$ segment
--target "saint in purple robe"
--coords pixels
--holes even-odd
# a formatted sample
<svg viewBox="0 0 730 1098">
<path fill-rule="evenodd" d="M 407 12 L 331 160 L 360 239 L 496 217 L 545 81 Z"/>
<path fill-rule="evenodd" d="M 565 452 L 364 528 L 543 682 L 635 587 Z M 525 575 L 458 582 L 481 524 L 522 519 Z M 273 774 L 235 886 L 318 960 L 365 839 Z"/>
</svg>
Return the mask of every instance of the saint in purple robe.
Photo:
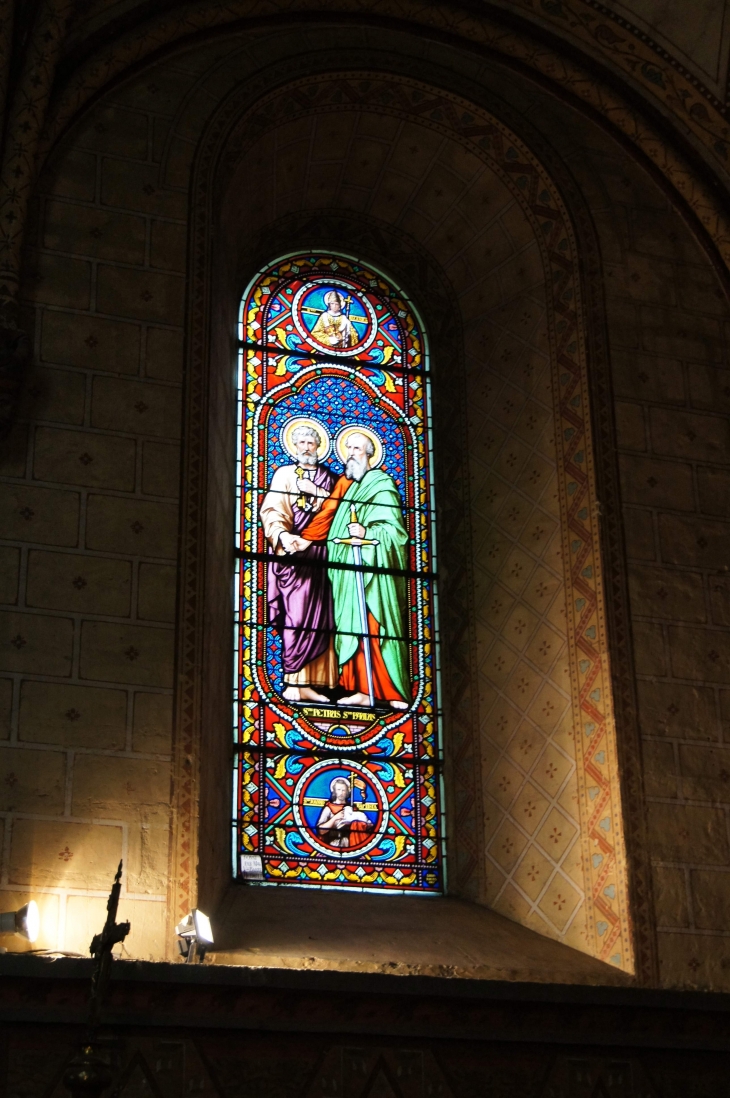
<svg viewBox="0 0 730 1098">
<path fill-rule="evenodd" d="M 327 651 L 334 629 L 332 597 L 326 566 L 326 545 L 311 544 L 306 550 L 279 557 L 268 566 L 268 622 L 278 631 L 282 641 L 282 667 L 284 678 L 295 675 Z M 310 520 L 317 505 L 310 496 L 304 496 L 295 488 L 302 469 L 295 464 L 277 469 L 261 508 L 261 517 L 272 554 L 282 531 L 299 535 Z M 305 474 L 326 497 L 338 477 L 326 466 L 318 465 Z"/>
</svg>

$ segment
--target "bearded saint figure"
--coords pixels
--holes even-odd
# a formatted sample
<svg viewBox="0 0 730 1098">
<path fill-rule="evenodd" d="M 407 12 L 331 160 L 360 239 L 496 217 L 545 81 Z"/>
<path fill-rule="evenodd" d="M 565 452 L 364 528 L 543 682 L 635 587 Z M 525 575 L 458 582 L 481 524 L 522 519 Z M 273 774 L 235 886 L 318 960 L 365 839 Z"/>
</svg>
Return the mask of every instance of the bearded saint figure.
<svg viewBox="0 0 730 1098">
<path fill-rule="evenodd" d="M 352 431 L 347 438 L 345 470 L 318 511 L 302 531 L 303 540 L 326 547 L 328 563 L 351 565 L 353 540 L 361 545 L 367 619 L 364 624 L 357 590 L 358 574 L 350 568 L 329 568 L 334 603 L 335 645 L 339 670 L 339 684 L 347 692 L 338 705 L 366 707 L 370 705 L 363 634 L 368 633 L 371 659 L 374 699 L 386 703 L 394 709 L 407 709 L 411 698 L 405 626 L 407 594 L 405 576 L 368 571 L 368 566 L 391 570 L 406 571 L 408 535 L 404 524 L 400 495 L 392 477 L 380 469 L 370 467 L 375 450 L 367 434 Z"/>
<path fill-rule="evenodd" d="M 348 316 L 343 311 L 344 297 L 337 290 L 331 290 L 324 295 L 324 303 L 327 307 L 326 311 L 322 312 L 318 318 L 311 332 L 312 337 L 324 346 L 338 349 L 353 346 L 358 342 L 358 335 Z"/>
<path fill-rule="evenodd" d="M 324 545 L 313 545 L 299 537 L 301 532 L 329 495 L 336 478 L 331 469 L 319 463 L 318 453 L 323 439 L 314 427 L 301 425 L 292 432 L 291 441 L 296 453 L 296 463 L 276 469 L 260 510 L 260 516 L 264 532 L 275 560 L 268 566 L 268 620 L 282 637 L 283 698 L 291 702 L 312 701 L 325 702 L 330 700 L 320 688 L 333 688 L 337 682 L 337 666 L 332 637 L 334 623 L 331 590 L 326 567 L 326 549 Z"/>
</svg>

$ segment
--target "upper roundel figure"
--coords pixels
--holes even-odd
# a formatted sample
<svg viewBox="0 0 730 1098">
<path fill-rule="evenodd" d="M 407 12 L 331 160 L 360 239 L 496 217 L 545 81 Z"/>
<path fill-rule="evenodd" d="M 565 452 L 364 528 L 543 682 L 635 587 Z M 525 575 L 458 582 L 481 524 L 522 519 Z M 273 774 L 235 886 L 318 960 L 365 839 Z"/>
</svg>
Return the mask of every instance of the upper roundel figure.
<svg viewBox="0 0 730 1098">
<path fill-rule="evenodd" d="M 359 337 L 349 317 L 343 309 L 346 301 L 345 297 L 337 290 L 330 290 L 324 296 L 324 302 L 327 308 L 318 318 L 311 332 L 311 337 L 324 346 L 334 349 L 342 349 L 354 346 L 359 342 Z"/>
</svg>

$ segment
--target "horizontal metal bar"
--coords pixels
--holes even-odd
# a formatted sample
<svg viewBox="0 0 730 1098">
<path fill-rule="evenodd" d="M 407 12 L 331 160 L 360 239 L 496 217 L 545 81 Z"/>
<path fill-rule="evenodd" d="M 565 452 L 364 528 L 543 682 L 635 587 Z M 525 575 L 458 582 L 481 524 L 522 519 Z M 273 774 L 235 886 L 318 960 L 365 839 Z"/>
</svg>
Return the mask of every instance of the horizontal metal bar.
<svg viewBox="0 0 730 1098">
<path fill-rule="evenodd" d="M 332 356 L 316 351 L 299 351 L 274 345 L 264 345 L 247 341 L 238 341 L 238 347 L 242 350 L 251 350 L 263 354 L 310 359 L 317 363 L 340 365 L 356 362 L 365 368 L 412 376 L 429 377 L 431 372 L 412 367 L 390 363 L 378 364 L 358 358 L 356 354 L 349 356 Z"/>
<path fill-rule="evenodd" d="M 263 553 L 234 549 L 234 556 L 238 559 L 258 561 L 269 564 L 278 564 L 296 567 L 321 568 L 352 571 L 378 575 L 389 575 L 422 580 L 434 581 L 438 580 L 438 573 L 426 571 L 417 571 L 406 569 L 398 569 L 375 566 L 357 565 L 344 562 L 335 562 L 323 560 L 310 560 L 303 558 L 278 557 L 270 553 Z"/>
<path fill-rule="evenodd" d="M 249 483 L 243 483 L 240 485 L 241 491 L 245 488 L 259 494 L 288 497 L 302 495 L 298 490 L 293 491 L 274 489 L 265 485 L 252 485 Z M 400 514 L 412 514 L 418 513 L 423 514 L 426 509 L 424 506 L 407 506 L 404 504 L 390 504 L 378 502 L 378 508 L 387 508 Z M 319 498 L 320 502 L 326 501 L 329 497 L 323 496 Z M 296 460 L 292 459 L 290 465 L 297 465 Z M 319 464 L 324 468 L 328 468 L 325 462 Z M 312 517 L 316 516 L 317 512 L 312 512 Z"/>
<path fill-rule="evenodd" d="M 273 623 L 264 621 L 245 622 L 254 630 L 270 630 L 277 633 L 284 632 L 313 635 L 326 636 L 355 637 L 359 639 L 365 636 L 382 641 L 401 641 L 406 644 L 416 647 L 424 642 L 415 639 L 411 640 L 409 637 L 391 634 L 383 632 L 362 634 L 362 632 L 353 632 L 324 627 L 318 628 L 307 626 L 283 626 L 281 630 Z"/>
<path fill-rule="evenodd" d="M 402 762 L 417 769 L 430 768 L 441 770 L 442 760 L 426 756 L 373 754 L 361 749 L 346 751 L 334 748 L 318 747 L 305 749 L 287 748 L 268 742 L 262 745 L 248 744 L 233 744 L 233 754 L 252 754 L 269 757 L 295 757 L 301 759 L 310 757 L 314 759 L 325 758 L 329 759 L 333 758 L 340 759 L 345 764 L 350 761 L 365 762 Z"/>
</svg>

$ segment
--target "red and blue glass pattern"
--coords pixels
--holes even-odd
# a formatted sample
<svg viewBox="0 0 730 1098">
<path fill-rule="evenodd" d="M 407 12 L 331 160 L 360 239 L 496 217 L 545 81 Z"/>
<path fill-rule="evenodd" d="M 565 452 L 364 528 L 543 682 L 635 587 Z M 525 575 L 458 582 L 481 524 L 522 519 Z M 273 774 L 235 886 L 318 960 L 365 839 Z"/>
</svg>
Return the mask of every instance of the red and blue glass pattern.
<svg viewBox="0 0 730 1098">
<path fill-rule="evenodd" d="M 243 299 L 240 324 L 235 679 L 234 708 L 235 767 L 233 851 L 236 876 L 255 883 L 439 894 L 444 888 L 435 547 L 434 542 L 428 370 L 423 338 L 411 305 L 379 272 L 344 257 L 313 253 L 290 257 L 259 273 Z"/>
</svg>

